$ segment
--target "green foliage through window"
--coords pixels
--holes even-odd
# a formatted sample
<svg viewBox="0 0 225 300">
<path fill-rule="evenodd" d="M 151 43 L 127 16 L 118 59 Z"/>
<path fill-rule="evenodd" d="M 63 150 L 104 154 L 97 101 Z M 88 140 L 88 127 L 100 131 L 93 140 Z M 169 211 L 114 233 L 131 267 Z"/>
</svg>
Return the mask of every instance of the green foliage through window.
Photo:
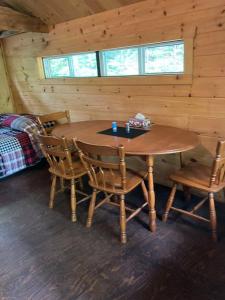
<svg viewBox="0 0 225 300">
<path fill-rule="evenodd" d="M 46 78 L 75 77 L 87 77 L 110 76 L 152 75 L 175 74 L 184 73 L 184 41 L 174 41 L 172 42 L 167 42 L 131 47 L 106 50 L 95 52 L 91 52 L 59 56 L 47 57 L 43 58 L 43 64 Z"/>
<path fill-rule="evenodd" d="M 102 65 L 102 72 L 104 76 L 111 76 L 132 75 L 138 75 L 139 73 L 138 56 L 138 48 L 129 48 L 127 49 L 112 50 L 102 51 L 101 57 L 103 58 L 101 59 Z"/>
<path fill-rule="evenodd" d="M 69 77 L 70 75 L 69 61 L 68 57 L 58 57 L 54 58 L 45 58 L 43 59 L 44 67 L 46 78 L 59 77 Z"/>
<path fill-rule="evenodd" d="M 82 54 L 74 55 L 72 56 L 74 72 L 75 77 L 96 77 L 97 75 L 97 65 L 96 54 L 94 53 L 86 53 Z"/>
<path fill-rule="evenodd" d="M 161 44 L 153 46 L 148 46 L 144 48 L 144 60 L 145 64 L 144 65 L 145 69 L 144 73 L 146 74 L 169 73 L 180 73 L 184 72 L 184 44 L 180 42 L 179 43 Z"/>
</svg>

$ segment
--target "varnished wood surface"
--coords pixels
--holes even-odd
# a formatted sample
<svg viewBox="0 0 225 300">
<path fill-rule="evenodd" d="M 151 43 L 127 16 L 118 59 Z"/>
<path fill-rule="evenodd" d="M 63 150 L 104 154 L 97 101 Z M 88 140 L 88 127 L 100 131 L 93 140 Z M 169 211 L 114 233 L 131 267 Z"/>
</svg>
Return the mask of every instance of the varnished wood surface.
<svg viewBox="0 0 225 300">
<path fill-rule="evenodd" d="M 2 2 L 14 8 L 40 18 L 42 20 L 47 24 L 54 24 L 73 19 L 91 15 L 104 11 L 138 2 L 142 0 L 88 0 L 83 1 L 77 0 L 70 1 L 68 0 L 64 1 L 58 0 L 47 0 L 49 1 L 41 0 L 34 1 L 26 0 L 2 0 Z"/>
<path fill-rule="evenodd" d="M 76 138 L 79 140 L 89 143 L 105 146 L 116 146 L 123 145 L 127 154 L 148 155 L 163 154 L 176 153 L 192 149 L 200 143 L 196 133 L 174 127 L 158 125 L 153 125 L 149 131 L 138 137 L 131 139 L 110 136 L 98 133 L 98 132 L 112 127 L 112 121 L 98 120 L 93 121 L 76 122 L 69 124 L 58 125 L 53 131 L 53 134 L 57 136 L 64 136 L 69 139 Z M 125 126 L 125 122 L 118 122 L 118 126 Z"/>
<path fill-rule="evenodd" d="M 155 199 L 154 187 L 153 168 L 154 163 L 153 159 L 153 155 L 160 154 L 167 154 L 185 151 L 193 148 L 198 145 L 199 141 L 197 136 L 195 133 L 177 128 L 167 126 L 153 125 L 149 131 L 142 135 L 133 139 L 122 138 L 100 134 L 97 132 L 110 128 L 112 125 L 112 121 L 98 120 L 93 121 L 86 121 L 60 125 L 53 129 L 52 133 L 59 137 L 63 136 L 69 139 L 76 138 L 84 142 L 102 146 L 112 146 L 117 147 L 120 145 L 124 146 L 126 154 L 148 156 L 146 161 L 148 170 L 148 192 L 150 220 L 150 231 L 156 231 L 156 222 Z M 118 126 L 124 126 L 124 122 L 118 122 Z"/>
<path fill-rule="evenodd" d="M 150 222 L 149 226 L 151 231 L 156 231 L 156 222 L 155 199 L 154 187 L 153 168 L 154 162 L 153 155 L 176 153 L 192 149 L 199 144 L 198 136 L 195 133 L 177 128 L 167 126 L 153 125 L 149 131 L 142 135 L 133 139 L 121 138 L 97 133 L 100 131 L 110 128 L 112 124 L 112 121 L 97 120 L 94 121 L 86 121 L 61 125 L 55 128 L 52 132 L 58 136 L 64 136 L 69 139 L 76 138 L 81 141 L 103 146 L 116 146 L 123 145 L 127 154 L 136 155 L 142 155 L 147 156 L 146 160 L 148 171 L 148 191 Z M 124 126 L 124 122 L 118 122 L 118 126 Z"/>
<path fill-rule="evenodd" d="M 12 31 L 14 35 L 15 33 L 28 32 L 45 32 L 45 33 L 49 31 L 47 26 L 38 18 L 32 17 L 28 15 L 19 12 L 15 10 L 8 7 L 6 7 L 0 6 L 0 28 L 1 32 L 4 31 L 8 32 Z"/>
<path fill-rule="evenodd" d="M 103 204 L 112 204 L 120 207 L 120 219 L 121 241 L 124 245 L 127 241 L 126 228 L 126 223 L 139 213 L 140 213 L 142 208 L 149 204 L 147 193 L 147 191 L 144 180 L 147 176 L 147 168 L 140 160 L 142 168 L 135 168 L 135 164 L 139 161 L 130 162 L 132 168 L 129 168 L 129 165 L 126 161 L 125 150 L 122 145 L 117 148 L 108 147 L 89 144 L 73 139 L 74 145 L 78 152 L 80 159 L 88 173 L 89 179 L 89 184 L 93 189 L 93 193 L 89 208 L 87 223 L 87 227 L 91 227 L 94 214 L 94 211 Z M 134 210 L 125 206 L 125 199 L 127 194 L 135 189 L 138 185 L 142 185 L 144 204 L 136 209 Z M 104 192 L 105 196 L 100 204 L 96 205 L 96 192 Z M 112 202 L 111 199 L 112 195 L 119 197 L 119 203 Z M 105 161 L 103 157 L 114 157 L 115 161 L 113 162 Z M 126 216 L 126 211 L 133 212 L 128 216 Z M 135 161 L 135 157 L 130 159 Z"/>
<path fill-rule="evenodd" d="M 79 159 L 73 159 L 73 154 L 69 148 L 68 144 L 65 138 L 58 138 L 51 136 L 43 135 L 39 135 L 40 149 L 41 147 L 42 152 L 49 164 L 49 170 L 52 179 L 50 196 L 49 207 L 52 208 L 54 204 L 56 191 L 56 182 L 58 178 L 60 179 L 61 187 L 60 191 L 64 192 L 64 180 L 70 180 L 71 200 L 71 218 L 72 222 L 76 222 L 76 209 L 77 203 L 75 179 L 82 180 L 82 178 L 87 172 L 82 164 Z M 88 194 L 83 193 L 84 199 L 88 200 L 90 198 Z"/>
<path fill-rule="evenodd" d="M 80 204 L 77 211 L 78 220 L 76 224 L 71 223 L 69 209 L 70 205 L 69 193 L 60 193 L 54 210 L 48 209 L 49 186 L 50 180 L 47 165 L 26 170 L 0 182 L 0 300 L 11 300 L 70 300 L 181 300 L 224 300 L 225 289 L 224 282 L 225 267 L 224 263 L 225 233 L 224 219 L 225 211 L 224 204 L 216 203 L 218 214 L 218 227 L 220 231 L 221 240 L 216 246 L 212 243 L 204 225 L 197 226 L 193 221 L 187 222 L 184 218 L 175 216 L 166 224 L 158 220 L 158 231 L 152 235 L 147 229 L 148 223 L 148 213 L 146 209 L 126 227 L 129 240 L 125 247 L 121 245 L 116 238 L 119 233 L 119 213 L 117 208 L 106 206 L 97 210 L 91 231 L 85 227 L 88 203 Z M 169 193 L 169 189 L 157 186 L 156 191 L 157 199 L 157 210 L 160 216 L 163 211 Z M 133 193 L 129 194 L 127 200 L 134 204 L 143 200 L 141 190 L 137 190 Z M 178 191 L 176 199 L 181 207 L 187 204 Z M 203 208 L 202 214 L 207 215 Z"/>
<path fill-rule="evenodd" d="M 0 88 L 1 92 L 0 95 L 0 113 L 10 113 L 15 111 L 15 107 L 13 101 L 12 92 L 9 85 L 9 76 L 7 72 L 7 67 L 6 65 L 4 52 L 3 47 L 3 43 L 1 39 L 0 42 L 0 77 L 1 75 Z"/>
<path fill-rule="evenodd" d="M 215 206 L 214 201 L 214 195 L 220 191 L 224 190 L 225 184 L 225 140 L 222 141 L 218 141 L 217 148 L 215 155 L 214 161 L 211 168 L 198 164 L 192 164 L 185 166 L 173 174 L 171 174 L 170 179 L 174 182 L 173 187 L 169 198 L 167 202 L 165 213 L 163 218 L 166 222 L 170 209 L 171 209 L 184 214 L 193 218 L 201 220 L 210 223 L 212 231 L 212 237 L 214 241 L 217 241 L 217 223 Z M 202 190 L 208 193 L 208 195 L 190 211 L 183 210 L 176 207 L 172 206 L 173 204 L 176 188 L 177 183 L 188 188 L 188 189 L 192 188 Z M 210 219 L 206 219 L 196 213 L 199 209 L 208 199 L 209 201 L 209 209 Z"/>
<path fill-rule="evenodd" d="M 194 160 L 210 166 L 218 137 L 225 136 L 224 120 L 225 116 L 225 99 L 224 68 L 225 60 L 224 17 L 224 0 L 188 0 L 184 1 L 172 0 L 148 0 L 110 11 L 57 25 L 49 34 L 27 33 L 8 38 L 4 40 L 6 58 L 11 81 L 11 85 L 18 112 L 28 112 L 38 114 L 50 113 L 54 111 L 69 109 L 71 113 L 71 120 L 76 121 L 100 119 L 115 119 L 126 120 L 138 112 L 142 112 L 158 124 L 173 126 L 198 132 L 200 137 L 202 146 L 186 152 L 183 157 L 185 164 Z M 89 78 L 40 80 L 36 57 L 48 47 L 60 54 L 62 50 L 72 52 L 114 48 L 184 38 L 193 38 L 193 67 L 192 84 L 178 80 L 168 80 L 168 76 L 150 76 L 150 81 L 144 77 L 141 81 L 132 76 L 128 78 Z M 158 156 L 155 162 L 160 168 L 160 174 L 155 168 L 155 177 L 159 183 L 169 184 L 168 179 L 169 174 L 179 167 L 178 155 Z M 42 14 L 51 14 L 35 2 L 29 1 L 29 10 L 34 9 L 30 6 L 36 6 Z M 51 8 L 51 12 L 55 15 L 48 17 L 55 19 L 58 8 L 62 3 L 57 1 L 57 5 Z M 72 14 L 72 9 L 57 13 L 57 18 L 61 19 L 64 13 Z M 50 6 L 51 1 L 42 1 L 43 7 Z M 26 1 L 13 1 L 7 1 L 12 5 L 17 2 L 23 5 Z M 75 2 L 64 3 L 62 7 L 72 6 Z M 104 5 L 109 2 L 101 0 Z"/>
<path fill-rule="evenodd" d="M 56 124 L 60 124 L 63 120 L 64 123 L 70 123 L 71 121 L 70 116 L 70 112 L 68 111 L 63 111 L 61 112 L 56 112 L 48 114 L 41 115 L 37 117 L 37 120 L 39 124 L 42 129 L 42 132 L 46 135 L 51 134 L 52 131 Z M 49 127 L 45 127 L 43 124 L 47 122 L 53 122 L 53 125 Z"/>
</svg>

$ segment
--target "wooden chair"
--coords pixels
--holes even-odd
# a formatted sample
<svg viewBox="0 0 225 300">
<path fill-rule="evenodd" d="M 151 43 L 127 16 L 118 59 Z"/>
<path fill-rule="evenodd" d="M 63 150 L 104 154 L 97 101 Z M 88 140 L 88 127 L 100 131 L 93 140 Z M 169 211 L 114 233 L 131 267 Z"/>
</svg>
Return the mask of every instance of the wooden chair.
<svg viewBox="0 0 225 300">
<path fill-rule="evenodd" d="M 42 130 L 43 135 L 50 135 L 53 129 L 59 122 L 59 120 L 65 119 L 67 123 L 71 123 L 70 114 L 68 110 L 60 112 L 58 112 L 42 115 L 37 117 L 37 120 Z"/>
<path fill-rule="evenodd" d="M 89 176 L 89 184 L 93 189 L 92 198 L 89 207 L 87 222 L 87 227 L 91 227 L 94 213 L 95 210 L 105 203 L 120 207 L 120 219 L 121 241 L 122 243 L 126 243 L 127 239 L 126 234 L 126 223 L 139 213 L 143 207 L 145 207 L 148 203 L 148 197 L 144 179 L 147 175 L 147 171 L 146 168 L 136 167 L 134 163 L 129 170 L 125 160 L 125 151 L 123 145 L 116 148 L 89 144 L 79 141 L 74 140 L 74 144 L 78 151 L 81 160 Z M 144 194 L 145 202 L 142 206 L 137 209 L 133 209 L 125 206 L 125 195 L 139 185 L 140 183 Z M 96 204 L 96 195 L 98 191 L 104 192 L 105 198 L 100 203 Z M 114 202 L 111 199 L 113 195 L 117 195 L 120 203 Z M 114 157 L 113 162 L 108 162 L 106 157 Z M 126 217 L 126 210 L 131 213 L 129 217 Z M 102 160 L 104 156 L 106 160 Z M 132 164 L 131 160 L 129 164 Z"/>
<path fill-rule="evenodd" d="M 49 207 L 53 208 L 56 191 L 56 179 L 60 177 L 61 189 L 57 192 L 64 191 L 65 187 L 64 184 L 64 180 L 70 180 L 71 196 L 71 216 L 72 222 L 76 222 L 76 205 L 84 201 L 89 199 L 91 196 L 77 189 L 76 188 L 75 183 L 83 176 L 88 173 L 87 172 L 80 160 L 72 161 L 71 150 L 69 150 L 67 142 L 65 138 L 60 138 L 49 136 L 39 135 L 40 145 L 42 151 L 48 162 L 50 167 L 49 171 L 52 175 L 52 180 L 50 196 Z M 84 196 L 85 197 L 78 202 L 76 200 L 76 192 Z"/>
<path fill-rule="evenodd" d="M 214 194 L 225 188 L 225 141 L 219 141 L 217 145 L 216 156 L 212 165 L 212 167 L 209 167 L 195 163 L 185 166 L 175 173 L 170 176 L 170 178 L 173 182 L 173 186 L 169 197 L 163 217 L 163 220 L 166 221 L 168 217 L 169 212 L 171 209 L 177 212 L 179 212 L 195 219 L 209 223 L 211 224 L 212 237 L 215 242 L 217 239 L 217 226 L 216 213 L 214 199 Z M 177 184 L 182 184 L 184 187 L 197 189 L 208 193 L 207 197 L 202 200 L 190 211 L 184 210 L 179 208 L 173 207 L 174 198 Z M 210 218 L 208 219 L 196 214 L 196 211 L 209 199 L 209 208 Z"/>
</svg>

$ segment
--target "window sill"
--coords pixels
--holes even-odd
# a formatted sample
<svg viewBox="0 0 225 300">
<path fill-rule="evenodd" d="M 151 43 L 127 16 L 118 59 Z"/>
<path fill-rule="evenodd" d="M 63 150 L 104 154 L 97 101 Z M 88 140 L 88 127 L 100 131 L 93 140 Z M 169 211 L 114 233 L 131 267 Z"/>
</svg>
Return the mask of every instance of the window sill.
<svg viewBox="0 0 225 300">
<path fill-rule="evenodd" d="M 192 84 L 192 75 L 162 75 L 158 76 L 154 75 L 150 76 L 144 76 L 110 77 L 100 77 L 78 78 L 67 78 L 45 79 L 40 79 L 40 84 L 45 84 L 43 85 L 50 84 L 48 85 L 57 84 L 64 84 L 87 85 L 188 85 Z"/>
</svg>

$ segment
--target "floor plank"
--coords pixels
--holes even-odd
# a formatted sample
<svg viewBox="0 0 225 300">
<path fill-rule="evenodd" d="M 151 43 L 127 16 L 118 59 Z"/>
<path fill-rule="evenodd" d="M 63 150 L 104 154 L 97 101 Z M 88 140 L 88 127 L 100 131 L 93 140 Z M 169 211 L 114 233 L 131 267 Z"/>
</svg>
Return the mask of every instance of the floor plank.
<svg viewBox="0 0 225 300">
<path fill-rule="evenodd" d="M 48 208 L 49 186 L 49 175 L 45 163 L 0 181 L 0 300 L 22 300 L 26 299 L 39 300 L 77 299 L 82 300 L 133 299 L 154 300 L 197 299 L 212 300 L 225 299 L 225 265 L 224 261 L 225 239 L 225 228 L 224 224 L 225 204 L 217 204 L 220 233 L 220 240 L 217 244 L 211 243 L 209 231 L 205 226 L 174 214 L 166 225 L 159 220 L 170 190 L 161 186 L 156 186 L 158 220 L 156 233 L 149 232 L 147 210 L 143 211 L 138 217 L 129 222 L 127 228 L 128 242 L 126 246 L 119 244 L 119 217 L 117 208 L 105 206 L 97 210 L 92 228 L 88 230 L 85 226 L 87 211 L 87 204 L 81 204 L 78 209 L 78 222 L 74 224 L 70 222 L 69 199 L 69 192 L 57 196 L 56 207 L 52 210 Z M 142 200 L 141 190 L 137 190 L 128 196 L 128 201 L 134 205 Z M 182 195 L 178 192 L 176 200 L 180 205 L 186 205 Z"/>
</svg>

